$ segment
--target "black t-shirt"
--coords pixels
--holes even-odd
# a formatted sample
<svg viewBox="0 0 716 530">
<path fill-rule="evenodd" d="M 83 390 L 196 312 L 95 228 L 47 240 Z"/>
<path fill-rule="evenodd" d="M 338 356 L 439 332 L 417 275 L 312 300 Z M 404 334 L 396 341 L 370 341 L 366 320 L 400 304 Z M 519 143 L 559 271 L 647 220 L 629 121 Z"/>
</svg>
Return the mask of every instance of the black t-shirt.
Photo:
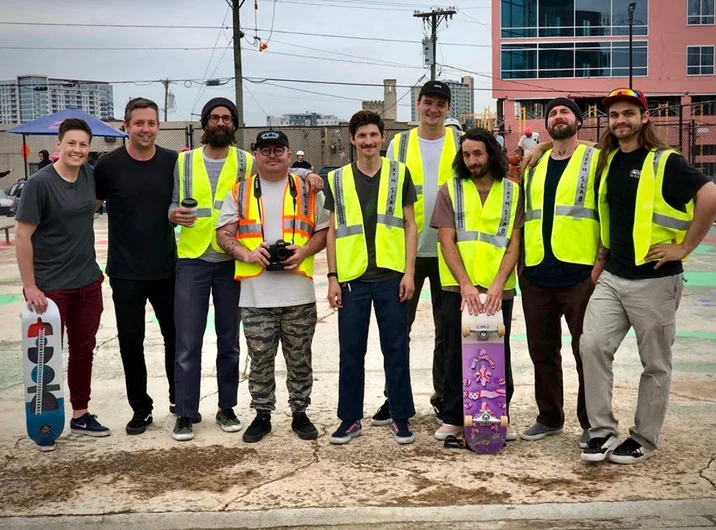
<svg viewBox="0 0 716 530">
<path fill-rule="evenodd" d="M 92 167 L 85 163 L 80 169 L 77 180 L 73 182 L 65 181 L 51 164 L 35 173 L 24 186 L 16 217 L 17 221 L 38 225 L 31 238 L 33 251 L 33 263 L 36 286 L 43 291 L 79 289 L 93 283 L 102 275 L 96 262 L 94 230 L 93 222 L 96 202 L 95 186 Z"/>
<path fill-rule="evenodd" d="M 107 274 L 113 278 L 135 280 L 155 280 L 171 278 L 175 275 L 176 245 L 175 234 L 166 214 L 172 201 L 174 168 L 177 158 L 176 152 L 157 146 L 155 156 L 147 161 L 138 161 L 131 157 L 123 146 L 100 158 L 95 169 L 95 175 L 98 199 L 108 201 L 109 235 Z"/>
<path fill-rule="evenodd" d="M 644 146 L 632 152 L 626 153 L 620 151 L 614 156 L 607 177 L 607 199 L 610 215 L 610 254 L 605 269 L 612 274 L 628 279 L 645 279 L 669 276 L 683 273 L 682 261 L 665 262 L 659 269 L 654 269 L 655 262 L 650 262 L 639 266 L 635 265 L 633 230 L 637 190 L 643 164 L 649 152 Z M 693 167 L 681 155 L 671 154 L 667 160 L 662 190 L 665 201 L 672 207 L 681 211 L 686 211 L 686 205 L 709 179 Z"/>
<path fill-rule="evenodd" d="M 383 268 L 376 267 L 375 239 L 376 235 L 378 193 L 382 170 L 372 177 L 366 175 L 359 170 L 355 161 L 351 167 L 362 212 L 368 257 L 368 265 L 366 271 L 356 280 L 368 282 L 375 282 L 388 280 L 402 276 L 399 272 Z M 402 193 L 402 207 L 415 203 L 417 199 L 416 191 L 408 169 L 406 168 L 404 183 Z M 334 199 L 329 185 L 324 188 L 325 196 L 324 207 L 331 212 L 335 212 Z"/>
<path fill-rule="evenodd" d="M 306 160 L 301 161 L 297 161 L 293 163 L 291 167 L 294 168 L 311 169 L 312 165 Z"/>
<path fill-rule="evenodd" d="M 544 191 L 542 214 L 542 233 L 544 249 L 544 258 L 538 265 L 524 268 L 523 275 L 529 282 L 539 286 L 548 287 L 564 287 L 574 285 L 581 282 L 590 276 L 593 267 L 589 265 L 566 263 L 556 258 L 551 247 L 551 235 L 553 230 L 556 195 L 559 182 L 571 158 L 560 160 L 549 158 L 547 167 Z"/>
</svg>

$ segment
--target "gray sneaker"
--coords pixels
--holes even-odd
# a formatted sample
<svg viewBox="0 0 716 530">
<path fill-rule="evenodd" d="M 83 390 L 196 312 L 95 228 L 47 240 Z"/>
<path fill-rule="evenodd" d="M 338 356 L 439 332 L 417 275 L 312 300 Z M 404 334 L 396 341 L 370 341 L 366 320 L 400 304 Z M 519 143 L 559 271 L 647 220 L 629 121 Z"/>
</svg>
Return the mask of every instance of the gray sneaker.
<svg viewBox="0 0 716 530">
<path fill-rule="evenodd" d="M 579 441 L 579 446 L 581 449 L 585 449 L 588 445 L 590 437 L 589 436 L 588 429 L 583 429 L 583 431 Z"/>
<path fill-rule="evenodd" d="M 220 425 L 221 429 L 225 432 L 237 432 L 242 429 L 242 425 L 240 421 L 236 416 L 232 408 L 225 408 L 218 411 L 216 415 L 216 423 Z"/>
<path fill-rule="evenodd" d="M 172 432 L 172 439 L 179 441 L 187 441 L 193 439 L 194 435 L 193 431 L 192 420 L 186 417 L 179 417 L 176 421 L 175 426 Z"/>
<path fill-rule="evenodd" d="M 524 431 L 520 434 L 520 437 L 525 440 L 532 441 L 541 439 L 547 436 L 552 435 L 558 434 L 564 432 L 562 427 L 557 428 L 549 427 L 539 423 L 536 423 L 528 429 Z"/>
</svg>

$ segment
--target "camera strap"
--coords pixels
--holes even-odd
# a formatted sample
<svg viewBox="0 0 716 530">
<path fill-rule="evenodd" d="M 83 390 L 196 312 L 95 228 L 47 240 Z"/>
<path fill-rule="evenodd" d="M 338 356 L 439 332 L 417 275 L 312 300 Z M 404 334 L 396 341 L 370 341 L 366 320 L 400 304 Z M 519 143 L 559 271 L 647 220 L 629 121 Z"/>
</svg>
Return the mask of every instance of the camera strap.
<svg viewBox="0 0 716 530">
<path fill-rule="evenodd" d="M 292 231 L 291 245 L 295 244 L 296 219 L 297 207 L 297 197 L 298 193 L 293 175 L 289 173 L 288 180 L 289 192 L 292 198 L 293 206 Z M 260 226 L 261 226 L 262 240 L 266 240 L 263 223 L 263 216 L 261 206 L 261 202 L 262 192 L 259 175 L 254 176 L 254 185 L 253 193 L 257 203 Z M 283 204 L 281 204 L 282 213 L 283 211 Z"/>
</svg>

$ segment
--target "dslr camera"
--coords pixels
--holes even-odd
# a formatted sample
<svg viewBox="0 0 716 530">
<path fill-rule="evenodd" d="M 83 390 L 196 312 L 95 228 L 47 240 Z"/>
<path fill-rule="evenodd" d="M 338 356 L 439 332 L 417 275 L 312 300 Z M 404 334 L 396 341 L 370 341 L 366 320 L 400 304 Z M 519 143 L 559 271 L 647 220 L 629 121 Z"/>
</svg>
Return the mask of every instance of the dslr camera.
<svg viewBox="0 0 716 530">
<path fill-rule="evenodd" d="M 284 271 L 285 265 L 281 262 L 291 257 L 294 253 L 294 251 L 287 248 L 287 243 L 283 240 L 277 240 L 274 244 L 270 245 L 268 249 L 270 254 L 269 265 L 264 269 L 270 271 Z"/>
</svg>

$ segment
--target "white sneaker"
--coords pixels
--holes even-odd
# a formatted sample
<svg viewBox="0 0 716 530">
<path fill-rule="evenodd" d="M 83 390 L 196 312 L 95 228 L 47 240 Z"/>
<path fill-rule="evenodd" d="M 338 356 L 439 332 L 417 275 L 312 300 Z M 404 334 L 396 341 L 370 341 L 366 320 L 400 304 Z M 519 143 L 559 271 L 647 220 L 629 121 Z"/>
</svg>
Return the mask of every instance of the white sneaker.
<svg viewBox="0 0 716 530">
<path fill-rule="evenodd" d="M 606 459 L 610 453 L 612 453 L 619 443 L 617 436 L 609 434 L 605 437 L 596 437 L 590 439 L 587 446 L 580 455 L 582 460 L 592 462 L 600 462 Z"/>
<path fill-rule="evenodd" d="M 463 433 L 463 426 L 453 425 L 445 423 L 435 431 L 434 437 L 438 440 L 444 441 L 449 437 L 447 436 L 461 437 Z"/>
<path fill-rule="evenodd" d="M 517 434 L 515 430 L 510 426 L 508 425 L 506 434 L 505 441 L 515 441 L 517 438 Z"/>
</svg>

